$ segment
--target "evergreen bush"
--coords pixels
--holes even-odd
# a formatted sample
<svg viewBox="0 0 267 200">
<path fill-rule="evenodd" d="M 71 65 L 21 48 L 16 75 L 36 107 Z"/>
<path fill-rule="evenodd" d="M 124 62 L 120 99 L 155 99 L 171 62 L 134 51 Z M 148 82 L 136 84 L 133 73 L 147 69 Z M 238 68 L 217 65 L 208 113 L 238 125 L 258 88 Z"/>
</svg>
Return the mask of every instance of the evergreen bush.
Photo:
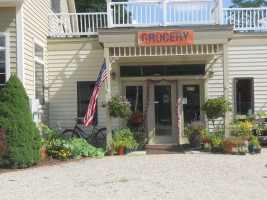
<svg viewBox="0 0 267 200">
<path fill-rule="evenodd" d="M 6 135 L 7 145 L 5 152 L 0 159 L 0 167 L 17 168 L 23 168 L 31 166 L 37 163 L 41 158 L 40 150 L 41 146 L 41 135 L 38 129 L 33 121 L 29 105 L 29 99 L 23 86 L 19 79 L 14 75 L 12 75 L 6 85 L 0 93 L 0 128 L 4 131 Z"/>
</svg>

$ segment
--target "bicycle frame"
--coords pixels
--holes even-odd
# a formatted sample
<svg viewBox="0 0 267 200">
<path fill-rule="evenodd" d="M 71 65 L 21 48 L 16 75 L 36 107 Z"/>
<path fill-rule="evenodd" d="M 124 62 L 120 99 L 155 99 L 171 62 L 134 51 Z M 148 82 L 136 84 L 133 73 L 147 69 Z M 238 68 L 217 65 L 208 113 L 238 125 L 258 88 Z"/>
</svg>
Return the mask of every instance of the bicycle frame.
<svg viewBox="0 0 267 200">
<path fill-rule="evenodd" d="M 76 130 L 79 134 L 80 135 L 85 139 L 88 140 L 92 137 L 93 137 L 94 132 L 95 134 L 95 129 L 97 131 L 100 129 L 96 128 L 96 125 L 93 125 L 93 130 L 92 130 L 90 135 L 87 137 L 85 137 L 86 134 L 84 132 L 78 125 L 79 124 L 76 124 L 74 129 L 74 133 Z"/>
</svg>

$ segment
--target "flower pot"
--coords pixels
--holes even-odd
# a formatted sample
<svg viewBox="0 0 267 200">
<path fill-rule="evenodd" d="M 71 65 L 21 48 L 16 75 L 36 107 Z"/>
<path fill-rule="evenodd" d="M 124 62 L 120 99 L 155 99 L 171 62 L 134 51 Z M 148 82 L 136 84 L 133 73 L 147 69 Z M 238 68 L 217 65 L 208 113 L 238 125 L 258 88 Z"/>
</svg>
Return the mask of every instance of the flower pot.
<svg viewBox="0 0 267 200">
<path fill-rule="evenodd" d="M 215 147 L 213 146 L 211 150 L 213 152 L 220 152 L 220 147 Z"/>
<path fill-rule="evenodd" d="M 125 147 L 121 146 L 116 148 L 118 156 L 119 155 L 123 155 L 124 153 L 124 148 Z"/>
<path fill-rule="evenodd" d="M 41 160 L 45 160 L 47 156 L 46 149 L 43 148 L 40 150 L 41 154 Z"/>
<path fill-rule="evenodd" d="M 137 124 L 142 123 L 142 114 L 137 114 L 133 115 L 133 123 Z"/>
<path fill-rule="evenodd" d="M 222 144 L 222 149 L 223 149 L 225 153 L 231 153 L 232 151 L 232 145 L 230 144 L 224 144 L 226 143 Z"/>
<path fill-rule="evenodd" d="M 211 147 L 204 147 L 204 151 L 206 152 L 210 152 L 211 151 Z"/>
<path fill-rule="evenodd" d="M 108 151 L 108 155 L 111 156 L 115 155 L 114 154 L 114 151 Z"/>
<path fill-rule="evenodd" d="M 124 150 L 124 154 L 126 154 L 130 153 L 130 148 L 126 148 L 125 146 Z"/>
<path fill-rule="evenodd" d="M 249 144 L 248 149 L 250 154 L 251 153 L 255 153 L 255 145 L 253 144 Z"/>
<path fill-rule="evenodd" d="M 237 146 L 233 145 L 232 148 L 231 153 L 232 151 L 232 155 L 238 155 L 238 146 L 236 145 Z"/>
<path fill-rule="evenodd" d="M 246 155 L 246 152 L 239 152 L 239 155 Z"/>
<path fill-rule="evenodd" d="M 254 149 L 255 153 L 261 153 L 261 148 L 256 148 Z"/>
<path fill-rule="evenodd" d="M 189 143 L 191 148 L 196 148 L 197 149 L 201 148 L 201 140 L 200 139 L 192 138 L 194 139 L 189 139 Z"/>
</svg>

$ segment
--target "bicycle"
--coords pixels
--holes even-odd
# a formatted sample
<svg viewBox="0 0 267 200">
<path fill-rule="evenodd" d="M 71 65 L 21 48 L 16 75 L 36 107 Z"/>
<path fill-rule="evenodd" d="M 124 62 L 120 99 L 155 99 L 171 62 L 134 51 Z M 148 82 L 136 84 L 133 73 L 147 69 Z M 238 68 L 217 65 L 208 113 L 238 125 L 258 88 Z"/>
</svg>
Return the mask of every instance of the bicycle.
<svg viewBox="0 0 267 200">
<path fill-rule="evenodd" d="M 98 129 L 97 127 L 97 123 L 93 123 L 93 128 L 91 134 L 89 134 L 86 138 L 86 134 L 78 125 L 79 119 L 76 119 L 76 124 L 74 128 L 75 129 L 66 129 L 61 133 L 68 137 L 72 139 L 75 138 L 81 138 L 81 137 L 85 139 L 91 144 L 99 144 L 106 141 L 106 128 L 102 128 Z"/>
</svg>

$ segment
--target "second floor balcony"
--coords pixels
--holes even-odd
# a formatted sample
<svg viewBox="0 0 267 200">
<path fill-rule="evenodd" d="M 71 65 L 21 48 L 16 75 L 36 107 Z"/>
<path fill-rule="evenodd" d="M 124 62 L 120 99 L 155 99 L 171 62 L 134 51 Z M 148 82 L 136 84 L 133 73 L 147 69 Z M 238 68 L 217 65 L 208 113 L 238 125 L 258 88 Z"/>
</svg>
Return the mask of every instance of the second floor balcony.
<svg viewBox="0 0 267 200">
<path fill-rule="evenodd" d="M 234 30 L 240 32 L 267 31 L 267 7 L 253 8 L 222 8 L 222 0 L 148 0 L 132 2 L 113 2 L 107 0 L 107 12 L 91 13 L 65 13 L 49 14 L 50 37 L 83 36 L 98 35 L 98 29 L 105 28 L 138 27 L 149 27 L 172 26 L 189 26 L 212 25 L 232 25 Z"/>
</svg>

